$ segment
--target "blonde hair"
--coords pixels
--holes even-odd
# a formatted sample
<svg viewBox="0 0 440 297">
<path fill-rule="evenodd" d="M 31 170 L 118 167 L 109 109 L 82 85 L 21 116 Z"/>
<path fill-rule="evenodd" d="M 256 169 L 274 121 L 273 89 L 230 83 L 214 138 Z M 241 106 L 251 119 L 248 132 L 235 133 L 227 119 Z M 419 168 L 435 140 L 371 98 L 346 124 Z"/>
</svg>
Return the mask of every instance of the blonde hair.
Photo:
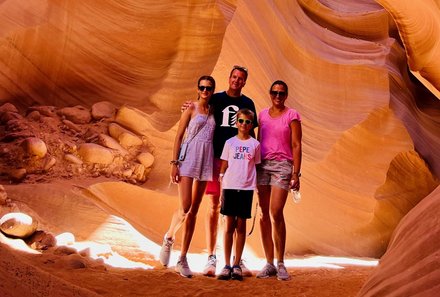
<svg viewBox="0 0 440 297">
<path fill-rule="evenodd" d="M 248 117 L 253 121 L 255 117 L 255 113 L 249 109 L 245 108 L 241 109 L 237 112 L 237 119 L 240 114 L 244 115 Z"/>
</svg>

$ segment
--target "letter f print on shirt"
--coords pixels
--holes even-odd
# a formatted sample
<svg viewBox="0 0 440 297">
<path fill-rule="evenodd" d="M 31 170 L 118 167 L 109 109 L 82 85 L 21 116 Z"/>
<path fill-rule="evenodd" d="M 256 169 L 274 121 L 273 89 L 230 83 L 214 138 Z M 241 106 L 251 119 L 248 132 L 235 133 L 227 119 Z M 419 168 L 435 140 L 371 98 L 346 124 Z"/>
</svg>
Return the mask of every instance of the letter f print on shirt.
<svg viewBox="0 0 440 297">
<path fill-rule="evenodd" d="M 222 122 L 221 126 L 224 127 L 231 127 L 236 128 L 237 113 L 239 109 L 237 106 L 233 105 L 229 105 L 222 110 Z"/>
</svg>

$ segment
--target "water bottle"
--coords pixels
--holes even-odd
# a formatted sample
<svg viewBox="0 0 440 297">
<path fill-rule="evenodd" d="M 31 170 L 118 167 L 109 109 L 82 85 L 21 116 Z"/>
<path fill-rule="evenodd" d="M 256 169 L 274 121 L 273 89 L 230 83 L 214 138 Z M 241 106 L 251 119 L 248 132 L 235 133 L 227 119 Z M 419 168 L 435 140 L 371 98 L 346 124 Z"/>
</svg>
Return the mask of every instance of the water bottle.
<svg viewBox="0 0 440 297">
<path fill-rule="evenodd" d="M 301 195 L 299 191 L 300 190 L 291 189 L 291 192 L 293 196 L 293 199 L 294 203 L 299 203 L 301 200 Z"/>
</svg>

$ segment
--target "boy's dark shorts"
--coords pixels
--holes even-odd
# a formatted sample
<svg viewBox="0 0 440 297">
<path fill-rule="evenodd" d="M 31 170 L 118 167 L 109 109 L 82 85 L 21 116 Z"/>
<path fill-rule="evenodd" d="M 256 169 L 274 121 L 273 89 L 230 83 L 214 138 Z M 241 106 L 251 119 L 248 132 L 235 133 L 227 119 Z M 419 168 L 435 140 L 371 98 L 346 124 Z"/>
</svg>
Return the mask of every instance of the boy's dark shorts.
<svg viewBox="0 0 440 297">
<path fill-rule="evenodd" d="M 221 204 L 221 208 L 220 212 L 222 215 L 238 217 L 246 219 L 251 218 L 251 213 L 253 196 L 254 190 L 243 190 L 227 189 L 222 190 Z"/>
</svg>

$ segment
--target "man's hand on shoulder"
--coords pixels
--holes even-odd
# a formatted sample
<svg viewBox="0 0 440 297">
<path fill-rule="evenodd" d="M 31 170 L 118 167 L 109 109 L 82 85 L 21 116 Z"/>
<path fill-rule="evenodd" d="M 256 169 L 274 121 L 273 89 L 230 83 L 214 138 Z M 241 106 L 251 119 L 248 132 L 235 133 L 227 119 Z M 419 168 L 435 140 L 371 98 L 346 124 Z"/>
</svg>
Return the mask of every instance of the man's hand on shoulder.
<svg viewBox="0 0 440 297">
<path fill-rule="evenodd" d="M 188 101 L 185 101 L 181 107 L 181 112 L 183 112 L 189 108 L 192 107 L 194 107 L 194 103 L 190 100 L 186 100 Z"/>
</svg>

